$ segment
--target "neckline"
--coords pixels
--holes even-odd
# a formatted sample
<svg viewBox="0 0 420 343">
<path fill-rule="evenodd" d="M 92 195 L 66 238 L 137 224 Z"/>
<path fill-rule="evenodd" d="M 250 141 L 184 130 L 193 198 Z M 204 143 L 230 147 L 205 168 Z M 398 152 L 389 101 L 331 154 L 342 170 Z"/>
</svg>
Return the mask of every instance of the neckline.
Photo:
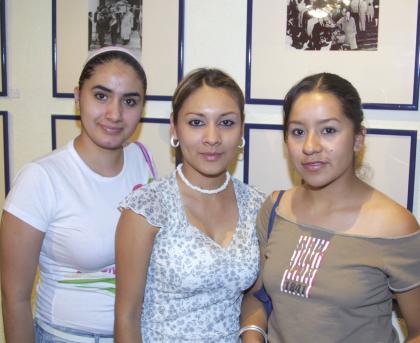
<svg viewBox="0 0 420 343">
<path fill-rule="evenodd" d="M 392 237 L 370 236 L 365 235 L 348 233 L 344 232 L 338 232 L 332 229 L 322 227 L 303 223 L 299 223 L 281 214 L 276 210 L 276 216 L 285 221 L 294 224 L 299 227 L 312 230 L 326 233 L 337 236 L 349 237 L 353 238 L 362 239 L 392 240 L 398 240 L 403 239 L 410 238 L 414 236 L 420 235 L 420 230 L 406 235 Z"/>
<path fill-rule="evenodd" d="M 231 178 L 229 171 L 226 171 L 225 176 L 225 180 L 222 185 L 216 188 L 211 189 L 207 189 L 199 187 L 200 186 L 195 185 L 191 182 L 189 180 L 184 174 L 182 170 L 183 164 L 184 163 L 179 163 L 176 169 L 176 170 L 179 176 L 186 186 L 193 190 L 202 194 L 210 195 L 214 195 L 222 192 L 226 190 L 228 186 L 229 182 Z"/>
<path fill-rule="evenodd" d="M 107 181 L 111 182 L 114 180 L 119 178 L 125 172 L 127 160 L 127 154 L 126 149 L 124 146 L 123 151 L 123 165 L 120 172 L 117 174 L 113 176 L 104 176 L 99 174 L 90 168 L 82 158 L 77 151 L 74 145 L 75 138 L 68 143 L 68 144 L 70 152 L 76 160 L 79 166 L 92 177 L 100 181 Z"/>
<path fill-rule="evenodd" d="M 228 251 L 233 244 L 237 237 L 239 230 L 241 226 L 243 216 L 242 211 L 242 207 L 238 195 L 238 191 L 236 181 L 234 177 L 231 177 L 231 179 L 234 190 L 236 201 L 236 205 L 238 209 L 238 218 L 232 238 L 226 246 L 221 245 L 197 227 L 189 222 L 185 208 L 182 200 L 180 191 L 176 176 L 176 169 L 172 175 L 172 180 L 175 186 L 175 191 L 178 205 L 178 209 L 181 216 L 182 220 L 185 225 L 189 229 L 193 232 L 195 232 L 218 248 L 224 251 Z"/>
</svg>

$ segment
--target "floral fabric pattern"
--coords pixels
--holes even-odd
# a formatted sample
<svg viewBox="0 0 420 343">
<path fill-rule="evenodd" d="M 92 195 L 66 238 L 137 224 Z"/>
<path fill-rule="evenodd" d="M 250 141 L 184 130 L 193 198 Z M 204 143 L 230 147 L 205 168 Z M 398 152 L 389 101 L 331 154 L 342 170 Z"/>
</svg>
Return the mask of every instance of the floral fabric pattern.
<svg viewBox="0 0 420 343">
<path fill-rule="evenodd" d="M 121 204 L 122 208 L 128 208 L 145 217 L 150 224 L 160 228 L 155 240 L 149 265 L 141 323 L 143 343 L 176 342 L 215 343 L 236 343 L 239 326 L 239 317 L 243 291 L 250 287 L 256 279 L 259 266 L 259 249 L 255 226 L 256 216 L 264 198 L 263 194 L 232 177 L 239 211 L 238 223 L 232 240 L 227 247 L 223 247 L 188 222 L 182 203 L 176 179 L 176 172 L 169 176 L 154 182 L 129 194 Z"/>
</svg>

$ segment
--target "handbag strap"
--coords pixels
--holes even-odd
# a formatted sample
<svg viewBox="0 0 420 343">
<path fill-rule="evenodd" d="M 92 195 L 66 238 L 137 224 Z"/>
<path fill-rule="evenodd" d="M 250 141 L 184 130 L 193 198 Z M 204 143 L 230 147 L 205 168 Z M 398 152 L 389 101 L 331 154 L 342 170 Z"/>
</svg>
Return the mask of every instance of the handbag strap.
<svg viewBox="0 0 420 343">
<path fill-rule="evenodd" d="M 139 147 L 142 152 L 151 173 L 153 177 L 153 179 L 155 179 L 157 178 L 157 174 L 155 169 L 151 158 L 147 149 L 141 142 L 137 141 L 133 142 Z"/>
<path fill-rule="evenodd" d="M 268 240 L 272 231 L 275 218 L 276 214 L 276 210 L 282 197 L 284 193 L 284 190 L 280 190 L 282 191 L 279 191 L 278 195 L 274 204 L 271 211 L 268 225 L 267 236 L 267 240 Z"/>
</svg>

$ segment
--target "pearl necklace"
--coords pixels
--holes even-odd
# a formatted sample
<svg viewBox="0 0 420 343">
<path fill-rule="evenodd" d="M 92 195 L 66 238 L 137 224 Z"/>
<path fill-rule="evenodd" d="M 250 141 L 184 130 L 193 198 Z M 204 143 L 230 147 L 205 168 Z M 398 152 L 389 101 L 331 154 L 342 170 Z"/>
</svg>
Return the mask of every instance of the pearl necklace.
<svg viewBox="0 0 420 343">
<path fill-rule="evenodd" d="M 219 193 L 225 190 L 226 189 L 231 178 L 230 174 L 227 170 L 226 172 L 226 178 L 224 182 L 220 187 L 213 189 L 204 189 L 194 185 L 190 183 L 190 182 L 185 176 L 182 171 L 182 167 L 183 165 L 182 163 L 178 165 L 176 169 L 180 177 L 185 184 L 190 188 L 201 193 L 210 195 Z"/>
</svg>

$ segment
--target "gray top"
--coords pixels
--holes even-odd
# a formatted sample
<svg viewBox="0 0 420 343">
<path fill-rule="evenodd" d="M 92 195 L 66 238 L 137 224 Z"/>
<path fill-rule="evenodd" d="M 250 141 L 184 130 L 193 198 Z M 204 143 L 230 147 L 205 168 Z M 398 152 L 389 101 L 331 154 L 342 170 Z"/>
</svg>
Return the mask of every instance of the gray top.
<svg viewBox="0 0 420 343">
<path fill-rule="evenodd" d="M 398 339 L 391 323 L 392 300 L 393 296 L 392 291 L 401 292 L 420 286 L 420 233 L 394 238 L 368 237 L 338 233 L 322 228 L 298 224 L 278 215 L 276 216 L 272 232 L 267 243 L 267 225 L 273 202 L 270 196 L 263 205 L 257 219 L 257 233 L 261 244 L 265 246 L 266 258 L 263 274 L 264 285 L 272 300 L 274 309 L 269 319 L 269 343 L 331 342 L 358 343 L 397 343 Z"/>
<path fill-rule="evenodd" d="M 180 195 L 174 172 L 171 176 L 152 183 L 134 192 L 126 198 L 122 205 L 145 217 L 148 222 L 160 229 L 155 239 L 148 271 L 142 317 L 142 337 L 144 343 L 183 343 L 187 342 L 204 343 L 237 343 L 236 335 L 239 329 L 239 318 L 242 292 L 253 284 L 258 273 L 259 251 L 255 225 L 257 213 L 264 199 L 263 195 L 232 177 L 239 213 L 239 218 L 234 236 L 227 247 L 223 247 L 188 222 Z"/>
</svg>

